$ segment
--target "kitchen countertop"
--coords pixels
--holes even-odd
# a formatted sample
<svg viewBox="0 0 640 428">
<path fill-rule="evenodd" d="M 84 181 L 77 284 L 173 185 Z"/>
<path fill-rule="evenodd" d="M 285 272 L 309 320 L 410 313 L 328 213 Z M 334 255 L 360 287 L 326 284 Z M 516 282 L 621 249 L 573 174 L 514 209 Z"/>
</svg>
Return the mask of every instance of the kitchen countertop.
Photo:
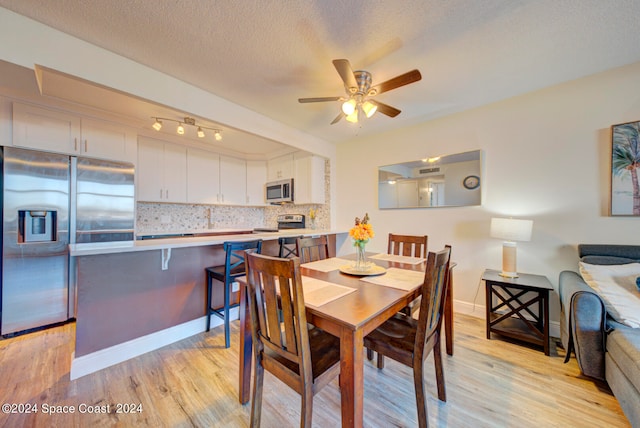
<svg viewBox="0 0 640 428">
<path fill-rule="evenodd" d="M 69 244 L 70 256 L 83 256 L 131 252 L 168 249 L 173 248 L 182 248 L 198 246 L 221 245 L 227 241 L 247 241 L 256 239 L 273 240 L 283 236 L 295 236 L 299 235 L 310 236 L 329 234 L 335 234 L 348 233 L 348 230 L 310 229 L 289 229 L 276 232 L 229 234 L 222 234 L 211 236 L 206 235 L 202 236 L 167 238 L 143 240 L 110 242 L 92 243 Z"/>
</svg>

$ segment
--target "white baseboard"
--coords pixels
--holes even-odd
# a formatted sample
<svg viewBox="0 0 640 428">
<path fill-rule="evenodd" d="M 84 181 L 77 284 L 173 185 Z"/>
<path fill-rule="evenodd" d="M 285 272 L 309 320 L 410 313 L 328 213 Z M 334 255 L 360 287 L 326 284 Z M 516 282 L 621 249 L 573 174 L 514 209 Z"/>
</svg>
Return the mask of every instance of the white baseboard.
<svg viewBox="0 0 640 428">
<path fill-rule="evenodd" d="M 485 305 L 478 305 L 466 302 L 458 301 L 454 300 L 453 304 L 454 308 L 454 313 L 460 313 L 478 318 L 485 319 L 486 315 Z M 559 321 L 549 321 L 549 333 L 550 337 L 560 338 L 560 328 Z"/>
<path fill-rule="evenodd" d="M 70 379 L 73 380 L 108 367 L 171 344 L 202 332 L 206 331 L 206 316 L 135 339 L 116 345 L 79 357 L 72 356 Z M 211 315 L 211 328 L 222 325 L 223 321 L 219 317 Z M 238 319 L 239 312 L 237 307 L 230 310 L 230 320 Z"/>
</svg>

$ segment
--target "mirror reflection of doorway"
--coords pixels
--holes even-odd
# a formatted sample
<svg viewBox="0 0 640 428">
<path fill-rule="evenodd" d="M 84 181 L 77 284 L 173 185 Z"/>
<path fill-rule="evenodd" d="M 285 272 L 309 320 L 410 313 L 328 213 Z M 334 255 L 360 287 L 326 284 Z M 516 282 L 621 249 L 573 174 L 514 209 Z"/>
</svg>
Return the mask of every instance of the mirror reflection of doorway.
<svg viewBox="0 0 640 428">
<path fill-rule="evenodd" d="M 429 178 L 419 180 L 419 207 L 428 207 L 441 206 L 445 205 L 445 186 L 444 179 L 439 179 Z"/>
</svg>

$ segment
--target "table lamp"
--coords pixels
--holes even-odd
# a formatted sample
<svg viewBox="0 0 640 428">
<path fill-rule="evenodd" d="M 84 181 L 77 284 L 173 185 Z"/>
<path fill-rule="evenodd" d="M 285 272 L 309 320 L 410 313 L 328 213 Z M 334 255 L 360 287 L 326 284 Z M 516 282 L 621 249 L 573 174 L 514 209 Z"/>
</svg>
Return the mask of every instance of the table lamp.
<svg viewBox="0 0 640 428">
<path fill-rule="evenodd" d="M 514 278 L 518 277 L 516 270 L 516 241 L 530 241 L 531 239 L 533 220 L 526 220 L 499 218 L 492 218 L 490 235 L 494 238 L 503 239 L 503 251 L 502 272 L 498 275 L 509 278 Z"/>
</svg>

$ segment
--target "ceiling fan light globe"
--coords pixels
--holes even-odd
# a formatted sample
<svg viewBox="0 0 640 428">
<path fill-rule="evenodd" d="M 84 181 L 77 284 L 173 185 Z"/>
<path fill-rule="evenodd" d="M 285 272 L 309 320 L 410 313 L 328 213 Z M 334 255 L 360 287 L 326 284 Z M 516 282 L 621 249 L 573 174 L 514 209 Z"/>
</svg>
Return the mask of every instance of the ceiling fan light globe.
<svg viewBox="0 0 640 428">
<path fill-rule="evenodd" d="M 356 102 L 354 98 L 348 100 L 342 104 L 342 110 L 344 114 L 348 116 L 349 115 L 353 114 L 356 109 Z"/>
<path fill-rule="evenodd" d="M 346 116 L 346 120 L 351 123 L 357 123 L 358 121 L 358 111 L 357 109 L 353 109 L 355 110 L 350 114 Z"/>
<path fill-rule="evenodd" d="M 377 106 L 377 105 L 369 101 L 365 101 L 362 105 L 362 108 L 367 118 L 369 118 L 373 116 L 376 112 L 378 107 Z"/>
</svg>

